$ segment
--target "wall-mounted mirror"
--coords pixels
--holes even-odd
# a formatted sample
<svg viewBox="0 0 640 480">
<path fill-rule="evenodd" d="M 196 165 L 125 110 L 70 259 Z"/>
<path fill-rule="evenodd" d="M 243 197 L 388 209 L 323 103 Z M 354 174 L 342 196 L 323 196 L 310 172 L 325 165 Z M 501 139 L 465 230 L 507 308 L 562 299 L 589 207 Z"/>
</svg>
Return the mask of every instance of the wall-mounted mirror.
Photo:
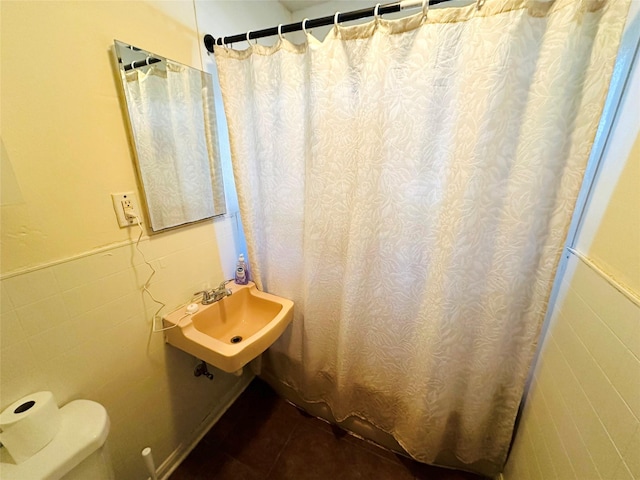
<svg viewBox="0 0 640 480">
<path fill-rule="evenodd" d="M 115 40 L 115 49 L 136 155 L 136 162 L 144 194 L 151 231 L 157 232 L 226 213 L 224 189 L 217 136 L 212 77 L 208 74 L 122 42 Z"/>
</svg>

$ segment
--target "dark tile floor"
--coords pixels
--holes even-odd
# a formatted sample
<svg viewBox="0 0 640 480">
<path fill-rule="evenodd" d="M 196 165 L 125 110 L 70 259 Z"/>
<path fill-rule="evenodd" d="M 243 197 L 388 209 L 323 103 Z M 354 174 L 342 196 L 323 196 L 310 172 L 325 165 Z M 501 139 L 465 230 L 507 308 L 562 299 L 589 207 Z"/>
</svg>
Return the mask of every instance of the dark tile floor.
<svg viewBox="0 0 640 480">
<path fill-rule="evenodd" d="M 419 463 L 357 438 L 336 427 L 310 416 L 279 398 L 267 384 L 256 378 L 245 391 L 213 427 L 172 475 L 171 480 L 213 479 L 218 480 L 348 480 L 357 479 L 404 480 L 481 480 L 481 477 L 468 473 L 438 468 Z"/>
</svg>

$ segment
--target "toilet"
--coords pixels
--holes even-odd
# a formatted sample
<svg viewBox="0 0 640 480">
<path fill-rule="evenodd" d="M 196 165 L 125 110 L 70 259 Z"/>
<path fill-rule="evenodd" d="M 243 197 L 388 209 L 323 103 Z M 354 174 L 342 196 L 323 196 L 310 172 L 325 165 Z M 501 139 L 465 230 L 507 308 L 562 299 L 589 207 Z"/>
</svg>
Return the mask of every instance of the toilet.
<svg viewBox="0 0 640 480">
<path fill-rule="evenodd" d="M 98 403 L 87 400 L 75 400 L 60 408 L 60 428 L 52 440 L 42 449 L 26 460 L 18 464 L 6 462 L 3 451 L 2 463 L 0 463 L 0 477 L 5 480 L 115 480 L 106 444 L 110 426 L 109 418 L 105 408 Z"/>
</svg>

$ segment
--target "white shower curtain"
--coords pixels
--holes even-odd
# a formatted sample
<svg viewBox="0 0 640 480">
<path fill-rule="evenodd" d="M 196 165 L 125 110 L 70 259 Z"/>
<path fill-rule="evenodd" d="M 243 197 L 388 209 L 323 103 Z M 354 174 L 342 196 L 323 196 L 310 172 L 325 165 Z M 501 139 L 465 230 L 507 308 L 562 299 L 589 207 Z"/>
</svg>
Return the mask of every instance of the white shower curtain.
<svg viewBox="0 0 640 480">
<path fill-rule="evenodd" d="M 293 327 L 269 350 L 269 363 L 276 376 L 310 402 L 326 402 L 338 420 L 357 415 L 392 435 L 416 459 L 430 463 L 451 454 L 466 466 L 490 474 L 501 470 L 574 205 L 604 103 L 628 1 L 572 1 L 489 1 L 479 10 L 474 6 L 437 10 L 397 20 L 334 28 L 322 43 L 309 36 L 306 46 L 282 41 L 271 47 L 255 46 L 242 52 L 216 47 L 215 52 L 228 122 L 236 182 L 254 278 L 260 288 L 295 300 Z"/>
</svg>

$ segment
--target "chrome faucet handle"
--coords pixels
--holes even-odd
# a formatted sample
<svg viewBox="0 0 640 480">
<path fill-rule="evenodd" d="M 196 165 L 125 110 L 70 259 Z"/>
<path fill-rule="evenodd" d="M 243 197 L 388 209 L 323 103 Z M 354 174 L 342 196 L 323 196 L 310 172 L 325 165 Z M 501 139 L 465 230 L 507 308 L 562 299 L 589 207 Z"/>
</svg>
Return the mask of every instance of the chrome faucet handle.
<svg viewBox="0 0 640 480">
<path fill-rule="evenodd" d="M 225 280 L 220 283 L 217 290 L 224 290 L 226 285 L 232 281 L 234 280 L 232 279 L 228 279 L 230 280 Z"/>
<path fill-rule="evenodd" d="M 225 288 L 226 284 L 230 282 L 231 280 L 224 281 L 215 289 L 204 290 L 199 292 L 194 293 L 194 296 L 202 294 L 203 296 L 201 304 L 208 305 L 216 302 L 221 299 L 232 294 L 231 290 Z"/>
<path fill-rule="evenodd" d="M 205 302 L 210 302 L 212 297 L 214 293 L 212 290 L 205 290 L 194 293 L 194 297 L 195 296 L 202 294 L 203 298 L 201 303 L 205 304 Z"/>
</svg>

